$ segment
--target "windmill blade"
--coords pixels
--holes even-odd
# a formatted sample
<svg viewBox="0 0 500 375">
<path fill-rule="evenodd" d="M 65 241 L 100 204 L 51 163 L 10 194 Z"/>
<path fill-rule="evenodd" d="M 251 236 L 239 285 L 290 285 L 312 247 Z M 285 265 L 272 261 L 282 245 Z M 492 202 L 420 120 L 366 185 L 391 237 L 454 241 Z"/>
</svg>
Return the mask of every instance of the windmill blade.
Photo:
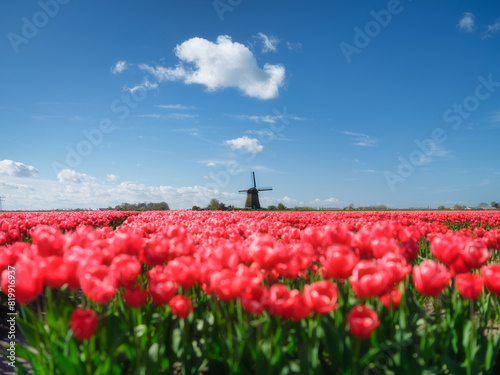
<svg viewBox="0 0 500 375">
<path fill-rule="evenodd" d="M 266 191 L 273 190 L 273 188 L 271 187 L 265 187 L 263 188 L 258 188 L 258 191 Z"/>
<path fill-rule="evenodd" d="M 252 172 L 253 178 L 253 187 L 256 188 L 256 185 L 255 172 Z"/>
<path fill-rule="evenodd" d="M 239 190 L 240 193 L 245 193 L 249 190 Z"/>
</svg>

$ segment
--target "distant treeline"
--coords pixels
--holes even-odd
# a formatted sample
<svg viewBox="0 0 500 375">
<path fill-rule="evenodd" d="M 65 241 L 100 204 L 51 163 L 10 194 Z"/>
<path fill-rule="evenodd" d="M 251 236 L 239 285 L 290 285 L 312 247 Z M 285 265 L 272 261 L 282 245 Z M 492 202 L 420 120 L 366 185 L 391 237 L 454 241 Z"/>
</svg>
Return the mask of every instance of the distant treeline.
<svg viewBox="0 0 500 375">
<path fill-rule="evenodd" d="M 165 202 L 156 203 L 152 202 L 148 203 L 144 202 L 142 203 L 123 203 L 114 207 L 109 207 L 106 209 L 101 209 L 104 210 L 131 211 L 166 211 L 170 210 L 169 205 Z"/>
</svg>

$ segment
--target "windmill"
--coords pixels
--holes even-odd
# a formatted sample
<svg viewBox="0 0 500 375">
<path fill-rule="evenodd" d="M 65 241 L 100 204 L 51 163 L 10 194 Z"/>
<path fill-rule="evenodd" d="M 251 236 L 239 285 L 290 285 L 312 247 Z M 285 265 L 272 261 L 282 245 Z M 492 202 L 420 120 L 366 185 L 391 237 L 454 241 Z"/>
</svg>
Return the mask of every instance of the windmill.
<svg viewBox="0 0 500 375">
<path fill-rule="evenodd" d="M 253 187 L 250 188 L 246 190 L 242 190 L 238 191 L 241 193 L 245 192 L 247 193 L 247 197 L 246 201 L 245 206 L 246 207 L 254 209 L 260 209 L 260 204 L 258 195 L 259 191 L 266 191 L 273 190 L 272 187 L 258 188 L 256 187 L 255 172 L 252 172 L 251 176 L 252 178 Z"/>
</svg>

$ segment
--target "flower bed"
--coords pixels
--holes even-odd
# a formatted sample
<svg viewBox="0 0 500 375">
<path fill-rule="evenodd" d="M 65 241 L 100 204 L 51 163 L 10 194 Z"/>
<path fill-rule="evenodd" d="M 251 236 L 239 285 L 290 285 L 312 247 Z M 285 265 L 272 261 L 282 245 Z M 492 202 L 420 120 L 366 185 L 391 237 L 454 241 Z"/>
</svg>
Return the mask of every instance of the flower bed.
<svg viewBox="0 0 500 375">
<path fill-rule="evenodd" d="M 494 212 L 181 212 L 105 213 L 65 213 L 0 215 L 0 262 L 2 298 L 12 297 L 19 312 L 17 325 L 34 349 L 16 346 L 16 355 L 27 360 L 37 374 L 175 373 L 307 374 L 386 373 L 499 373 L 500 365 L 499 311 L 500 271 L 498 251 L 500 244 L 500 215 Z M 110 222 L 127 217 L 114 231 Z"/>
</svg>

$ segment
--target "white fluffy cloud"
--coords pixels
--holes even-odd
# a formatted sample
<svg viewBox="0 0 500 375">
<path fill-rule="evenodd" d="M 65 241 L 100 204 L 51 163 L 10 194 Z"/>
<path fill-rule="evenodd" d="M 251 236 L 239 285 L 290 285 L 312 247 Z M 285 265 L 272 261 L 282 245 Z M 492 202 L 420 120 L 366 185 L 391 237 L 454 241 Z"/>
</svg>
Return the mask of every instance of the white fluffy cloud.
<svg viewBox="0 0 500 375">
<path fill-rule="evenodd" d="M 113 174 L 107 174 L 107 181 L 119 181 L 120 179 L 121 178 L 117 175 Z"/>
<path fill-rule="evenodd" d="M 263 145 L 261 145 L 258 139 L 254 138 L 249 138 L 247 135 L 242 137 L 230 140 L 226 140 L 224 143 L 230 146 L 232 150 L 245 150 L 252 153 L 257 153 L 263 151 Z"/>
<path fill-rule="evenodd" d="M 256 37 L 260 40 L 263 46 L 262 48 L 262 52 L 265 53 L 272 51 L 272 52 L 276 52 L 277 48 L 276 49 L 278 42 L 279 44 L 279 39 L 273 36 L 270 37 L 266 35 L 261 32 L 259 32 Z"/>
<path fill-rule="evenodd" d="M 458 26 L 460 29 L 466 32 L 471 33 L 475 30 L 475 16 L 473 13 L 467 12 L 465 12 L 461 20 L 459 21 Z"/>
<path fill-rule="evenodd" d="M 170 68 L 159 66 L 154 67 L 144 64 L 139 65 L 140 69 L 149 72 L 160 82 L 182 80 L 187 84 L 202 84 L 210 91 L 226 88 L 238 88 L 246 95 L 260 99 L 269 99 L 276 98 L 279 93 L 279 88 L 283 85 L 285 77 L 285 68 L 281 65 L 274 65 L 266 63 L 262 69 L 258 65 L 254 55 L 247 47 L 242 44 L 232 41 L 231 37 L 222 35 L 218 37 L 215 43 L 205 39 L 196 37 L 188 40 L 177 46 L 174 51 L 181 63 L 174 68 Z"/>
<path fill-rule="evenodd" d="M 111 68 L 111 72 L 114 74 L 118 74 L 121 73 L 127 69 L 128 67 L 126 61 L 121 60 L 123 61 L 119 61 Z"/>
<path fill-rule="evenodd" d="M 0 174 L 3 174 L 15 177 L 32 177 L 38 174 L 40 172 L 35 167 L 26 165 L 22 163 L 6 159 L 1 161 L 0 162 Z"/>
<path fill-rule="evenodd" d="M 72 183 L 77 184 L 86 183 L 90 182 L 95 181 L 95 178 L 91 176 L 77 172 L 73 170 L 69 169 L 63 169 L 57 175 L 59 182 L 66 183 Z"/>
</svg>

